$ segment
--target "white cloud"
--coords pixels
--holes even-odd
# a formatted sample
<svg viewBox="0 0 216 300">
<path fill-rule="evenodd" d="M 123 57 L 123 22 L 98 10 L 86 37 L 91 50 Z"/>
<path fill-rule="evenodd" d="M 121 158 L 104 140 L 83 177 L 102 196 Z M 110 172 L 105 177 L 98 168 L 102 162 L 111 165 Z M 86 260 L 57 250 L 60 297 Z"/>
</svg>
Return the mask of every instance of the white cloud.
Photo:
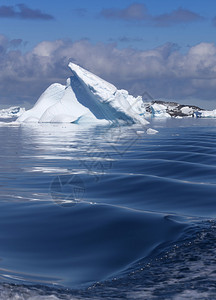
<svg viewBox="0 0 216 300">
<path fill-rule="evenodd" d="M 114 84 L 119 88 L 123 88 L 127 89 L 134 94 L 141 94 L 146 91 L 154 97 L 186 100 L 191 97 L 201 99 L 215 99 L 216 91 L 216 45 L 209 43 L 201 43 L 190 48 L 186 54 L 182 54 L 176 45 L 169 43 L 155 49 L 143 51 L 128 48 L 122 49 L 118 49 L 115 44 L 98 44 L 94 45 L 87 40 L 73 42 L 69 40 L 45 41 L 39 44 L 31 51 L 24 54 L 18 50 L 10 49 L 10 42 L 4 36 L 0 36 L 0 99 L 1 103 L 8 104 L 16 103 L 28 100 L 34 103 L 37 98 L 50 83 L 57 82 L 64 83 L 70 72 L 67 66 L 69 59 L 77 63 Z"/>
</svg>

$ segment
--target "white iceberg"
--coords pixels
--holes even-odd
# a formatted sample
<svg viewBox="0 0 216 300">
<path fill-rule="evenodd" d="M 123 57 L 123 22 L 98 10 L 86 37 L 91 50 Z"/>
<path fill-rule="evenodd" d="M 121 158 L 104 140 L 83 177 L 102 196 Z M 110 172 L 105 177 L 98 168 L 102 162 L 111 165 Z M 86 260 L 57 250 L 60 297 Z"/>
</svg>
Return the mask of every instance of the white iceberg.
<svg viewBox="0 0 216 300">
<path fill-rule="evenodd" d="M 25 108 L 23 108 L 15 106 L 16 107 L 12 107 L 5 109 L 1 109 L 0 112 L 0 118 L 3 119 L 8 119 L 16 117 L 18 117 L 24 113 L 25 112 Z"/>
<path fill-rule="evenodd" d="M 197 118 L 216 118 L 216 108 L 215 110 L 209 111 L 205 110 L 199 111 L 195 113 L 194 112 L 194 117 Z"/>
<path fill-rule="evenodd" d="M 153 135 L 158 133 L 158 131 L 154 129 L 150 128 L 148 128 L 146 132 L 148 135 Z"/>
<path fill-rule="evenodd" d="M 143 117 L 145 110 L 141 96 L 136 98 L 132 96 L 125 90 L 119 90 L 113 85 L 77 65 L 70 63 L 69 66 L 73 75 L 67 81 L 66 86 L 56 83 L 51 85 L 40 97 L 33 108 L 23 113 L 17 120 L 17 122 L 60 123 L 103 122 L 114 122 L 118 121 L 127 122 L 127 124 L 138 123 L 145 125 L 149 123 Z"/>
<path fill-rule="evenodd" d="M 167 108 L 166 106 L 162 104 L 155 103 L 151 105 L 152 115 L 153 117 L 162 118 L 169 118 L 171 117 L 169 113 L 167 113 Z"/>
</svg>

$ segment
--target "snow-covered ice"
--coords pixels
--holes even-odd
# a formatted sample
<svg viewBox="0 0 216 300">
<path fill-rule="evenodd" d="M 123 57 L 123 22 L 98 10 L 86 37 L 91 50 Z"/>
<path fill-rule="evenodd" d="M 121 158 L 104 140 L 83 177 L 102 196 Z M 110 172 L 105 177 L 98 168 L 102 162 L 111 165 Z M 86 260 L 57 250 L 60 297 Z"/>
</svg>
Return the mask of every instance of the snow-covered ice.
<svg viewBox="0 0 216 300">
<path fill-rule="evenodd" d="M 19 113 L 14 107 L 5 112 L 0 110 L 0 116 L 15 116 L 14 111 L 17 111 L 17 123 L 78 123 L 76 124 L 97 122 L 105 124 L 113 122 L 131 124 L 136 123 L 144 125 L 148 124 L 147 118 L 169 118 L 173 117 L 177 118 L 186 117 L 216 118 L 216 110 L 210 111 L 206 111 L 196 106 L 184 105 L 174 102 L 169 102 L 157 100 L 150 102 L 144 102 L 141 96 L 134 97 L 125 90 L 121 89 L 117 89 L 114 85 L 73 63 L 69 63 L 69 67 L 72 72 L 72 76 L 67 79 L 66 85 L 55 83 L 48 87 L 38 100 L 32 109 L 25 111 L 20 109 Z"/>
<path fill-rule="evenodd" d="M 169 113 L 167 113 L 167 108 L 166 106 L 162 104 L 155 103 L 151 105 L 152 113 L 153 117 L 165 118 L 169 118 L 171 117 Z"/>
<path fill-rule="evenodd" d="M 0 118 L 3 119 L 8 119 L 16 117 L 18 117 L 24 113 L 25 112 L 25 108 L 18 107 L 14 106 L 16 107 L 12 107 L 5 109 L 0 110 Z"/>
<path fill-rule="evenodd" d="M 191 107 L 187 106 L 186 106 L 184 107 L 183 107 L 180 109 L 183 114 L 188 115 L 193 114 L 193 109 Z"/>
<path fill-rule="evenodd" d="M 20 122 L 39 122 L 40 119 L 47 109 L 51 107 L 60 101 L 63 96 L 65 92 L 65 86 L 56 83 L 54 84 L 53 84 L 45 90 L 45 91 L 40 97 L 37 101 L 32 109 L 26 111 L 19 117 L 17 121 Z"/>
<path fill-rule="evenodd" d="M 158 131 L 154 129 L 150 128 L 148 128 L 146 132 L 148 135 L 153 135 L 158 133 Z"/>
<path fill-rule="evenodd" d="M 216 109 L 211 111 L 203 110 L 194 114 L 194 117 L 203 118 L 216 118 Z"/>
<path fill-rule="evenodd" d="M 57 83 L 51 85 L 41 96 L 36 103 L 33 108 L 23 113 L 17 120 L 17 122 L 57 123 L 64 123 L 102 122 L 103 123 L 120 121 L 128 124 L 137 123 L 144 125 L 149 123 L 144 119 L 143 114 L 145 110 L 141 96 L 136 98 L 131 95 L 125 90 L 118 90 L 115 86 L 77 65 L 70 63 L 69 66 L 72 72 L 72 76 L 67 80 L 67 84 L 65 86 Z"/>
</svg>

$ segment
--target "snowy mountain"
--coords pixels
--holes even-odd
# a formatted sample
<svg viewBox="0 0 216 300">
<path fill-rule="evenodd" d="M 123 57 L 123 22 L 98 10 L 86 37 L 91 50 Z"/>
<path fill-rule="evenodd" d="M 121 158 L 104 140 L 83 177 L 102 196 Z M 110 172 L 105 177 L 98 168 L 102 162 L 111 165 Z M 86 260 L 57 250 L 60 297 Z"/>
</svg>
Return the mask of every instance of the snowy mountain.
<svg viewBox="0 0 216 300">
<path fill-rule="evenodd" d="M 16 117 L 18 117 L 24 113 L 25 112 L 25 108 L 17 107 L 11 107 L 9 108 L 0 110 L 0 118 L 3 119 L 8 119 Z"/>
</svg>

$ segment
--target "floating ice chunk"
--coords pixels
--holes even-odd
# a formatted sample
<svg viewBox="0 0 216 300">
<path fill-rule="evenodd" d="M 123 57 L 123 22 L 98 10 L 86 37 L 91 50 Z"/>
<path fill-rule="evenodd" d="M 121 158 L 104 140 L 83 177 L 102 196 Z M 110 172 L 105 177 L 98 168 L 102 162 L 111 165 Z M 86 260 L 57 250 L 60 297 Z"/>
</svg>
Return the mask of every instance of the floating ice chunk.
<svg viewBox="0 0 216 300">
<path fill-rule="evenodd" d="M 141 135 L 145 132 L 140 130 L 139 130 L 137 131 L 136 132 L 137 135 Z"/>
<path fill-rule="evenodd" d="M 148 135 L 153 135 L 158 133 L 158 131 L 154 129 L 150 128 L 148 128 L 146 132 Z"/>
<path fill-rule="evenodd" d="M 201 111 L 196 114 L 196 117 L 205 118 L 216 118 L 216 108 L 215 110 L 209 111 L 205 110 Z"/>
<path fill-rule="evenodd" d="M 9 119 L 14 117 L 18 117 L 25 112 L 25 108 L 17 107 L 11 107 L 9 108 L 0 110 L 0 118 L 3 119 Z"/>
</svg>

